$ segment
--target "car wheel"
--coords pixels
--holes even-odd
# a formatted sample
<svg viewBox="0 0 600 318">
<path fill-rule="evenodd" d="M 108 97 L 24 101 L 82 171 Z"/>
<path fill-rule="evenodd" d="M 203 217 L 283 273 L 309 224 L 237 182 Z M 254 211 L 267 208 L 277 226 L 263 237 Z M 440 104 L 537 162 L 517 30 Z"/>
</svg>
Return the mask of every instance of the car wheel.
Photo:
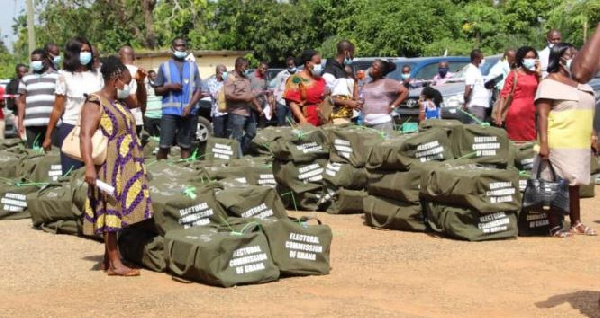
<svg viewBox="0 0 600 318">
<path fill-rule="evenodd" d="M 196 140 L 200 142 L 205 142 L 212 134 L 212 126 L 211 122 L 207 119 L 199 115 L 198 120 L 196 132 Z"/>
</svg>

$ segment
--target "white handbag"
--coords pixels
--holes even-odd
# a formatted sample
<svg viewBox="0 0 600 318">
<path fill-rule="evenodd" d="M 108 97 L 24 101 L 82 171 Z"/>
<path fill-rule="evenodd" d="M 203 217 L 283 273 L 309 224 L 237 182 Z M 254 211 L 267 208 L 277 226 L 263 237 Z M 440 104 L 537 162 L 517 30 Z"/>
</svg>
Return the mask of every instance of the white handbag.
<svg viewBox="0 0 600 318">
<path fill-rule="evenodd" d="M 63 142 L 62 151 L 68 156 L 77 160 L 83 161 L 80 142 L 81 124 L 79 120 L 79 122 L 66 137 Z M 107 158 L 108 138 L 98 129 L 91 138 L 92 148 L 92 157 L 94 165 L 101 165 L 105 162 Z"/>
</svg>

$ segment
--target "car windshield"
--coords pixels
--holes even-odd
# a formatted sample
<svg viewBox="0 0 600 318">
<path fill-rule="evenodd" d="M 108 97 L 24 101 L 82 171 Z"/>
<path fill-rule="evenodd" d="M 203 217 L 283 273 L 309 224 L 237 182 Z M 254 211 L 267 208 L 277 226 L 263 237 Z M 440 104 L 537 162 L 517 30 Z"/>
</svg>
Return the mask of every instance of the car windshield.
<svg viewBox="0 0 600 318">
<path fill-rule="evenodd" d="M 486 61 L 484 65 L 483 65 L 481 69 L 482 73 L 483 76 L 487 76 L 490 72 L 491 68 L 500 60 L 500 57 L 494 56 L 493 57 L 489 57 L 485 59 Z M 466 70 L 470 64 L 469 62 L 468 64 L 464 65 L 462 69 L 455 74 L 454 78 L 464 78 L 464 77 Z"/>
</svg>

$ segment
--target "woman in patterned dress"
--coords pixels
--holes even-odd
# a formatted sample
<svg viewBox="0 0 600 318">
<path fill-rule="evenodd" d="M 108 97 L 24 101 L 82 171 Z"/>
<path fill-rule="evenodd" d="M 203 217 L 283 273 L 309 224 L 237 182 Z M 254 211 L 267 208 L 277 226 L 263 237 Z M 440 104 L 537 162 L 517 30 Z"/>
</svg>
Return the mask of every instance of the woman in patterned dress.
<svg viewBox="0 0 600 318">
<path fill-rule="evenodd" d="M 597 235 L 596 231 L 585 225 L 581 222 L 580 208 L 580 185 L 586 185 L 590 183 L 590 162 L 591 150 L 597 152 L 598 148 L 597 142 L 598 138 L 592 127 L 595 107 L 594 91 L 589 85 L 581 84 L 572 79 L 570 65 L 577 50 L 571 45 L 562 43 L 554 45 L 550 54 L 548 68 L 549 75 L 541 81 L 537 91 L 535 103 L 538 117 L 538 137 L 540 148 L 534 169 L 542 165 L 544 176 L 549 178 L 548 163 L 552 165 L 557 176 L 561 177 L 569 183 L 570 212 L 571 230 L 565 231 L 559 223 L 557 213 L 551 211 L 548 218 L 550 222 L 550 235 L 562 238 L 569 237 L 576 234 L 593 236 Z"/>
<path fill-rule="evenodd" d="M 325 98 L 326 92 L 326 82 L 321 76 L 322 71 L 320 54 L 316 51 L 312 50 L 306 50 L 300 57 L 300 62 L 304 65 L 304 69 L 291 76 L 287 82 L 283 97 L 289 104 L 292 113 L 299 123 L 309 123 L 315 126 L 319 126 L 319 113 L 318 108 Z"/>
<path fill-rule="evenodd" d="M 101 267 L 110 275 L 129 276 L 139 276 L 139 270 L 125 266 L 119 258 L 116 235 L 119 230 L 132 224 L 152 217 L 152 211 L 141 144 L 136 135 L 136 125 L 134 117 L 124 102 L 119 101 L 119 98 L 125 98 L 130 94 L 126 90 L 132 77 L 128 70 L 115 56 L 111 56 L 102 64 L 101 71 L 105 85 L 100 91 L 90 95 L 82 108 L 81 141 L 82 154 L 86 169 L 85 180 L 90 186 L 84 212 L 83 231 L 85 235 L 103 235 L 105 243 L 105 257 Z M 107 160 L 101 166 L 95 166 L 92 159 L 92 148 L 91 137 L 98 129 L 109 139 Z M 95 186 L 97 179 L 116 188 L 114 195 L 103 193 Z M 143 70 L 137 72 L 138 85 L 143 85 L 145 74 Z"/>
</svg>

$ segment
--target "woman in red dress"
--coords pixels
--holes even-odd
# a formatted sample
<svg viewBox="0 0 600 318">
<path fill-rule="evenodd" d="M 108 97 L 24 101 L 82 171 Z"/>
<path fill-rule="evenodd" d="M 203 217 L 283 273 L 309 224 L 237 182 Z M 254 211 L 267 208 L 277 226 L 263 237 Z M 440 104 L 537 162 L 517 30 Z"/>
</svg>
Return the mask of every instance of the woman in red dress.
<svg viewBox="0 0 600 318">
<path fill-rule="evenodd" d="M 316 126 L 319 126 L 319 117 L 318 106 L 324 101 L 326 90 L 326 82 L 321 76 L 322 70 L 320 54 L 316 51 L 312 50 L 306 50 L 300 57 L 300 61 L 304 66 L 303 70 L 291 76 L 287 81 L 285 90 L 282 97 L 289 103 L 291 111 L 299 123 L 309 123 Z"/>
<path fill-rule="evenodd" d="M 516 56 L 518 69 L 510 72 L 506 80 L 500 95 L 503 98 L 507 98 L 513 89 L 516 73 L 517 79 L 517 84 L 513 95 L 513 99 L 506 116 L 505 126 L 510 140 L 520 142 L 536 140 L 536 116 L 535 97 L 538 84 L 541 79 L 541 69 L 536 50 L 531 47 L 526 46 L 519 48 Z"/>
</svg>

